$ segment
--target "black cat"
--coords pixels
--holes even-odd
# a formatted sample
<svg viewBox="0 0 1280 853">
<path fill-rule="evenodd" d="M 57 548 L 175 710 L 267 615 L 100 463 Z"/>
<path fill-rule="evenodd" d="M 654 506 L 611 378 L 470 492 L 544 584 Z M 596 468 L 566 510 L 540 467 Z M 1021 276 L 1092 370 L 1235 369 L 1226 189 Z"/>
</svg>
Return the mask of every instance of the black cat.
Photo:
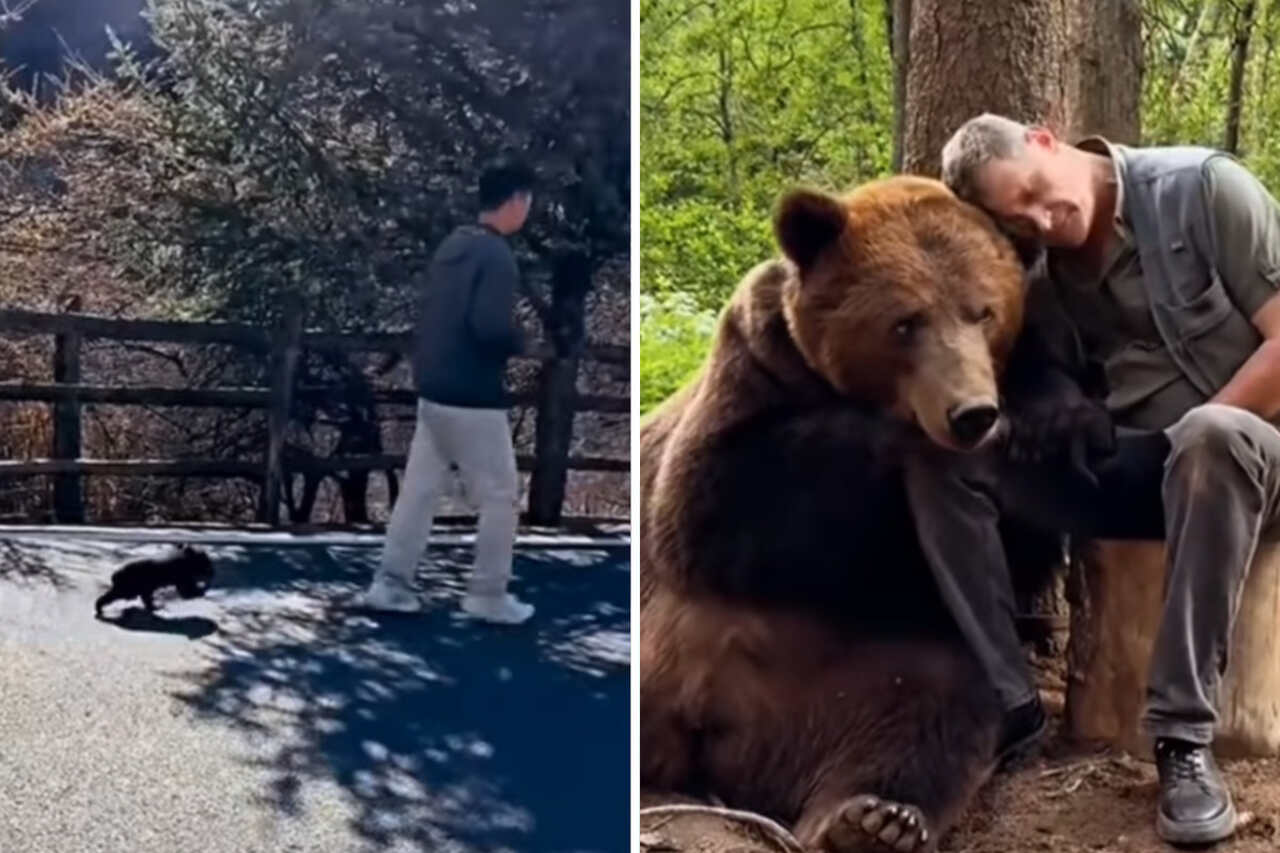
<svg viewBox="0 0 1280 853">
<path fill-rule="evenodd" d="M 187 599 L 203 596 L 213 579 L 213 566 L 207 554 L 191 546 L 184 546 L 180 551 L 163 557 L 139 559 L 127 563 L 112 575 L 112 585 L 95 603 L 95 615 L 101 619 L 103 608 L 110 602 L 140 597 L 148 612 L 155 612 L 153 596 L 158 589 L 175 586 L 180 596 Z"/>
</svg>

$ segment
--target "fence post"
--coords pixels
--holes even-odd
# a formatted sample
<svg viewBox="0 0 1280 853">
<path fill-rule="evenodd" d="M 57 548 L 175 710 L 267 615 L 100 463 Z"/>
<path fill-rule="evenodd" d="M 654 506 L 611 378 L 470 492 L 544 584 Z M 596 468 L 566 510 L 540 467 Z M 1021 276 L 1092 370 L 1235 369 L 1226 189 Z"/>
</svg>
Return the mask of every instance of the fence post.
<svg viewBox="0 0 1280 853">
<path fill-rule="evenodd" d="M 280 507 L 283 472 L 282 458 L 285 435 L 288 426 L 295 372 L 300 352 L 303 312 L 301 304 L 291 300 L 286 304 L 283 317 L 275 329 L 270 358 L 271 383 L 268 416 L 268 443 L 258 519 L 272 526 L 278 526 L 280 518 Z"/>
<path fill-rule="evenodd" d="M 536 422 L 534 466 L 531 475 L 528 510 L 530 523 L 540 525 L 554 525 L 560 522 L 567 483 L 568 464 L 575 412 L 573 403 L 579 364 L 578 357 L 558 357 L 545 364 L 542 375 Z"/>
<path fill-rule="evenodd" d="M 536 426 L 534 467 L 531 475 L 528 512 L 530 522 L 539 525 L 554 525 L 560 522 L 566 490 L 569 454 L 573 436 L 574 400 L 581 356 L 585 342 L 585 300 L 592 283 L 592 270 L 589 257 L 576 253 L 565 253 L 554 260 L 549 336 L 556 356 L 544 366 L 541 377 Z"/>
<path fill-rule="evenodd" d="M 56 401 L 53 405 L 53 438 L 52 457 L 56 459 L 78 459 L 81 454 L 81 421 L 79 400 Z M 76 473 L 54 474 L 53 491 L 53 508 L 54 520 L 59 523 L 84 523 L 85 517 L 81 474 Z M 81 380 L 80 356 L 82 335 L 77 329 L 55 335 L 53 370 L 55 383 L 79 384 Z M 66 310 L 73 311 L 79 307 L 79 300 L 73 300 L 66 305 Z"/>
</svg>

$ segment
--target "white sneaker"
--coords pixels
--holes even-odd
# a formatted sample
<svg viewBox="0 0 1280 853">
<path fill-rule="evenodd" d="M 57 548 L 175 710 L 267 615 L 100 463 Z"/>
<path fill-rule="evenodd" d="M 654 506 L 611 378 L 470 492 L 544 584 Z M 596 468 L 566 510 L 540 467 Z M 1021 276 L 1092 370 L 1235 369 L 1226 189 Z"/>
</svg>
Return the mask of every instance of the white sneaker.
<svg viewBox="0 0 1280 853">
<path fill-rule="evenodd" d="M 509 593 L 500 596 L 492 596 L 466 595 L 462 602 L 461 609 L 469 615 L 482 620 L 502 624 L 519 624 L 528 620 L 534 614 L 535 606 L 521 601 Z"/>
<path fill-rule="evenodd" d="M 378 575 L 360 600 L 363 605 L 372 609 L 408 613 L 421 611 L 422 607 L 420 599 L 400 581 Z"/>
</svg>

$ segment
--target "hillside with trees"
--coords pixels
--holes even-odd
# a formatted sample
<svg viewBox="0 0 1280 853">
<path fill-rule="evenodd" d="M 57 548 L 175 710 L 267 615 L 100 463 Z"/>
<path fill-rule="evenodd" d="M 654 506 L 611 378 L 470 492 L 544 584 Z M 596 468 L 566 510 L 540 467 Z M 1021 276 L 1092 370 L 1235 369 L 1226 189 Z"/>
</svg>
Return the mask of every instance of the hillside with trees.
<svg viewBox="0 0 1280 853">
<path fill-rule="evenodd" d="M 271 0 L 231 4 L 209 0 L 150 0 L 131 18 L 123 0 L 98 22 L 107 50 L 63 53 L 53 71 L 46 52 L 36 51 L 41 82 L 32 95 L 32 70 L 12 75 L 4 95 L 5 132 L 0 137 L 0 300 L 8 307 L 126 317 L 230 321 L 270 326 L 297 309 L 309 331 L 398 332 L 411 322 L 412 281 L 440 239 L 457 223 L 475 218 L 473 179 L 484 161 L 515 153 L 534 164 L 540 182 L 529 226 L 514 242 L 528 288 L 521 307 L 527 326 L 546 343 L 551 363 L 571 361 L 581 393 L 626 395 L 626 365 L 577 364 L 585 343 L 628 344 L 630 227 L 629 88 L 629 13 L 627 0 L 582 4 L 554 0 L 453 4 Z M 340 385 L 350 392 L 294 407 L 288 443 L 295 453 L 403 452 L 413 412 L 370 402 L 371 388 L 409 387 L 407 364 L 393 358 L 309 351 L 298 368 L 299 383 Z M 130 408 L 86 406 L 84 456 L 233 456 L 258 452 L 266 426 L 262 412 Z M 82 381 L 197 387 L 262 385 L 264 365 L 215 346 L 137 346 L 98 341 L 84 347 Z M 252 506 L 252 485 L 219 480 L 90 478 L 88 499 L 98 519 L 151 517 L 242 519 Z M 309 485 L 316 520 L 383 518 L 389 483 L 368 483 L 368 474 L 334 475 Z M 0 403 L 0 458 L 47 457 L 50 425 L 45 404 Z M 570 474 L 569 514 L 626 516 L 625 474 Z M 48 43 L 41 27 L 66 4 L 59 0 L 9 1 L 6 62 Z M 574 453 L 627 456 L 626 414 L 579 413 L 572 424 Z M 0 337 L 4 380 L 49 381 L 49 342 Z M 39 478 L 0 485 L 0 514 L 39 514 L 48 490 Z M 514 390 L 537 394 L 545 372 L 532 362 L 516 369 Z M 517 444 L 529 453 L 535 440 L 532 409 L 515 413 Z M 112 13 L 143 24 L 122 29 Z"/>
</svg>

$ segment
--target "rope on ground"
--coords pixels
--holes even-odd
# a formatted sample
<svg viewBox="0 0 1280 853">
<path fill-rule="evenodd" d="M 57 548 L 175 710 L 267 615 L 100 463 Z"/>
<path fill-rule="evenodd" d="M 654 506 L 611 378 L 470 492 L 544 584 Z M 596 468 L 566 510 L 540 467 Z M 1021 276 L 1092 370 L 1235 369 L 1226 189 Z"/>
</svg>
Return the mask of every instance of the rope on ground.
<svg viewBox="0 0 1280 853">
<path fill-rule="evenodd" d="M 668 818 L 653 829 L 658 828 L 683 814 L 701 814 L 749 824 L 771 841 L 777 844 L 787 853 L 807 853 L 792 834 L 775 821 L 761 815 L 751 812 L 707 805 L 687 804 L 672 804 L 645 808 L 640 810 L 641 822 L 647 817 L 654 818 Z M 646 845 L 642 833 L 641 844 L 643 849 Z"/>
</svg>

